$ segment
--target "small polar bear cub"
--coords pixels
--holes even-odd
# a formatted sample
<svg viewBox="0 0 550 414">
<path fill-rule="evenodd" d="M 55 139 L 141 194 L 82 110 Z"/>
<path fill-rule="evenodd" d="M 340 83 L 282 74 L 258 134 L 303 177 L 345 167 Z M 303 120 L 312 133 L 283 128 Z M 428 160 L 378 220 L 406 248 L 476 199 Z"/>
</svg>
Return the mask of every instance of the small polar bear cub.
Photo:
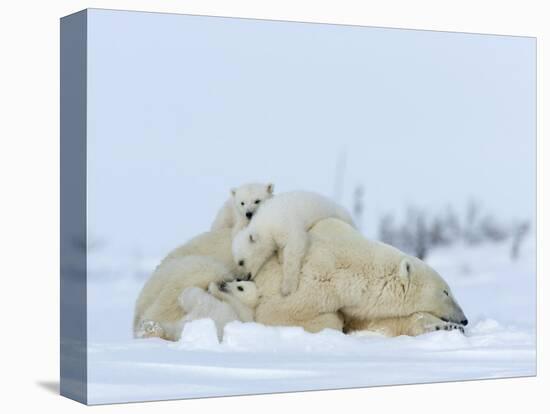
<svg viewBox="0 0 550 414">
<path fill-rule="evenodd" d="M 251 219 L 263 203 L 265 201 L 273 196 L 274 186 L 272 183 L 264 184 L 253 183 L 243 185 L 239 187 L 231 189 L 231 195 L 219 211 L 210 229 L 214 231 L 226 228 L 231 228 L 233 236 L 238 232 L 248 225 Z"/>
<path fill-rule="evenodd" d="M 178 299 L 181 307 L 187 313 L 182 321 L 182 330 L 186 323 L 193 320 L 209 318 L 213 320 L 216 326 L 218 338 L 222 340 L 224 326 L 228 323 L 237 320 L 244 322 L 254 322 L 254 311 L 258 303 L 260 296 L 255 283 L 248 281 L 234 281 L 230 282 L 209 283 L 208 292 L 196 287 L 190 287 L 184 290 Z"/>
<path fill-rule="evenodd" d="M 307 251 L 309 239 L 307 231 L 318 221 L 327 218 L 338 218 L 353 226 L 353 220 L 345 209 L 331 200 L 323 196 L 312 192 L 297 191 L 280 194 L 265 202 L 246 228 L 240 231 L 233 240 L 232 251 L 235 262 L 249 279 L 253 279 L 267 260 L 277 251 L 283 267 L 283 277 L 281 287 L 281 294 L 285 296 L 296 291 L 299 284 L 299 275 L 303 259 Z"/>
</svg>

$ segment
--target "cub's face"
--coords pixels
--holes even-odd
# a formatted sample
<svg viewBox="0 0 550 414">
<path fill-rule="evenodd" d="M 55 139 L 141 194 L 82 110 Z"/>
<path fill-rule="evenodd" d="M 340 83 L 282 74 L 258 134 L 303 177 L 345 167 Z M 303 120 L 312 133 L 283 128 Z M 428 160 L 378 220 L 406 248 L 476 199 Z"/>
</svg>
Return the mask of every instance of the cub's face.
<svg viewBox="0 0 550 414">
<path fill-rule="evenodd" d="M 231 190 L 231 194 L 235 208 L 242 217 L 246 217 L 249 221 L 252 218 L 262 203 L 273 196 L 273 191 L 274 187 L 273 184 L 248 184 Z"/>
<path fill-rule="evenodd" d="M 223 293 L 234 297 L 246 306 L 254 310 L 258 304 L 260 297 L 256 284 L 250 281 L 238 281 L 224 282 L 210 284 L 208 292 L 223 300 Z"/>
<path fill-rule="evenodd" d="M 235 263 L 238 267 L 239 273 L 248 279 L 254 279 L 263 265 L 275 252 L 275 246 L 265 237 L 261 238 L 249 227 L 238 232 L 233 240 L 232 245 L 232 252 Z"/>
</svg>

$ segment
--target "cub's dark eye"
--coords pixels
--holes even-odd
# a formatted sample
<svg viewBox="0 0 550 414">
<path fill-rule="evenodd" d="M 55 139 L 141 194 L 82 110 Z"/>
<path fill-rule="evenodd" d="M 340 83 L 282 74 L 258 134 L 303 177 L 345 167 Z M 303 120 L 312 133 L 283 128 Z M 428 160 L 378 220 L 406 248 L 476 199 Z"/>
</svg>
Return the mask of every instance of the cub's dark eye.
<svg viewBox="0 0 550 414">
<path fill-rule="evenodd" d="M 243 202 L 239 203 L 243 206 L 246 204 Z"/>
<path fill-rule="evenodd" d="M 240 291 L 244 291 L 244 288 L 242 286 L 238 286 L 237 289 Z"/>
<path fill-rule="evenodd" d="M 258 200 L 255 200 L 255 204 L 259 204 L 260 202 L 259 198 Z"/>
<path fill-rule="evenodd" d="M 450 296 L 449 295 L 448 291 L 444 290 L 443 292 L 446 296 Z"/>
<path fill-rule="evenodd" d="M 244 260 L 240 260 L 238 263 L 239 266 L 244 266 Z"/>
</svg>

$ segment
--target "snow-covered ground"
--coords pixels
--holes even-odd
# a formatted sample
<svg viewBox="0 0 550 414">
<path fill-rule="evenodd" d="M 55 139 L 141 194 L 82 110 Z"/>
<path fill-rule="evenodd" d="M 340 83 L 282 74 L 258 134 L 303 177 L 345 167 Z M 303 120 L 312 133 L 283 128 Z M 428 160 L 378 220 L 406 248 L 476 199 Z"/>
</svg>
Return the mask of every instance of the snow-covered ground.
<svg viewBox="0 0 550 414">
<path fill-rule="evenodd" d="M 457 246 L 433 252 L 427 260 L 449 283 L 470 321 L 465 335 L 455 331 L 439 331 L 415 337 L 386 338 L 372 333 L 347 335 L 329 329 L 314 335 L 294 327 L 281 328 L 235 322 L 227 326 L 223 342 L 218 345 L 212 321 L 196 321 L 187 326 L 180 343 L 171 343 L 158 339 L 132 339 L 131 326 L 134 302 L 147 275 L 158 261 L 133 258 L 116 263 L 99 252 L 92 254 L 89 260 L 90 280 L 88 286 L 88 391 L 90 404 L 325 389 L 536 375 L 536 279 L 535 244 L 533 236 L 523 247 L 520 258 L 516 261 L 509 259 L 509 243 L 474 246 Z"/>
</svg>

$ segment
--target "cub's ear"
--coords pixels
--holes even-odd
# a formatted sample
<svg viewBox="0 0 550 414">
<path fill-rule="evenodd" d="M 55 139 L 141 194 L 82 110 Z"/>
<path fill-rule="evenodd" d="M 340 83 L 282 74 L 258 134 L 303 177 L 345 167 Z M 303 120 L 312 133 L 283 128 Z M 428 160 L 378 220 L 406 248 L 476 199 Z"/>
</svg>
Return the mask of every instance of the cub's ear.
<svg viewBox="0 0 550 414">
<path fill-rule="evenodd" d="M 273 194 L 274 189 L 274 185 L 273 183 L 269 183 L 266 188 L 268 193 L 271 194 Z"/>
<path fill-rule="evenodd" d="M 408 258 L 404 258 L 401 262 L 400 264 L 399 275 L 401 279 L 404 284 L 408 284 L 409 283 L 412 271 L 412 264 Z"/>
<path fill-rule="evenodd" d="M 233 198 L 236 194 L 236 190 L 235 188 L 231 188 L 230 193 Z"/>
<path fill-rule="evenodd" d="M 249 240 L 251 243 L 255 243 L 258 239 L 258 238 L 257 234 L 253 233 L 250 233 L 249 236 Z"/>
</svg>

